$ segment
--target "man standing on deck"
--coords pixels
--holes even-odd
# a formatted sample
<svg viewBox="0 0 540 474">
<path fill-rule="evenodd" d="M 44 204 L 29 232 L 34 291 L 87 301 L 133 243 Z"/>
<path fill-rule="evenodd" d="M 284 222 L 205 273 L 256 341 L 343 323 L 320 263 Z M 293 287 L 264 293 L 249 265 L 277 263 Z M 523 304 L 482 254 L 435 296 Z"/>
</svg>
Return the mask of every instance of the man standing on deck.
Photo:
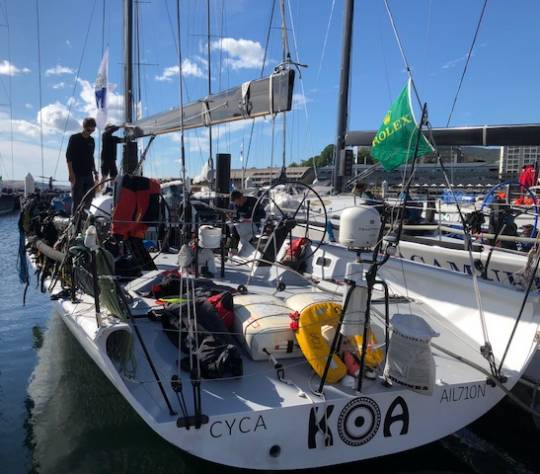
<svg viewBox="0 0 540 474">
<path fill-rule="evenodd" d="M 83 198 L 94 185 L 98 178 L 98 174 L 95 167 L 94 156 L 95 142 L 91 135 L 95 130 L 96 126 L 96 122 L 94 118 L 88 117 L 83 120 L 83 131 L 72 135 L 70 137 L 66 152 L 69 180 L 71 184 L 72 206 L 72 215 L 74 214 Z M 84 208 L 89 208 L 93 196 L 93 192 L 85 199 Z"/>
<path fill-rule="evenodd" d="M 107 124 L 102 135 L 101 167 L 102 180 L 108 178 L 106 177 L 114 178 L 118 175 L 117 164 L 116 166 L 117 148 L 117 143 L 124 143 L 124 139 L 112 134 L 121 128 L 111 124 Z"/>
</svg>

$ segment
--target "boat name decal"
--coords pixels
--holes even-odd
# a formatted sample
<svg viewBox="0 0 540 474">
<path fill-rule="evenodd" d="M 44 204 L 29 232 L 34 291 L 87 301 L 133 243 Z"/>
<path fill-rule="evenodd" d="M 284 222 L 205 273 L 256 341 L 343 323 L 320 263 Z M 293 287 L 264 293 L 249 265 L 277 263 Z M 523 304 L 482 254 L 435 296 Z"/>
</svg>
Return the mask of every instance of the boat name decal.
<svg viewBox="0 0 540 474">
<path fill-rule="evenodd" d="M 321 436 L 325 446 L 328 447 L 333 445 L 333 435 L 332 431 L 328 425 L 328 421 L 334 409 L 334 405 L 328 405 L 325 407 L 312 407 L 310 411 L 308 430 L 308 449 L 315 449 L 317 446 L 317 438 Z"/>
<path fill-rule="evenodd" d="M 346 404 L 339 414 L 337 421 L 337 432 L 341 440 L 349 446 L 356 447 L 368 443 L 378 432 L 382 419 L 380 407 L 373 399 L 366 397 L 359 397 L 353 399 Z M 334 445 L 334 434 L 332 430 L 334 424 L 332 417 L 335 405 L 327 405 L 323 407 L 312 407 L 310 411 L 308 429 L 308 449 L 314 449 L 321 446 L 329 447 Z M 406 401 L 399 395 L 390 404 L 383 419 L 383 434 L 385 438 L 395 435 L 404 435 L 408 433 L 409 427 L 409 411 Z M 392 432 L 392 427 L 396 422 L 400 427 Z"/>
<path fill-rule="evenodd" d="M 245 434 L 258 431 L 259 430 L 267 430 L 265 421 L 262 415 L 260 415 L 255 419 L 249 416 L 245 416 L 238 419 L 234 418 L 231 420 L 218 420 L 211 423 L 209 429 L 211 437 L 215 438 L 219 438 L 224 435 L 231 436 L 236 432 L 241 434 Z"/>
<path fill-rule="evenodd" d="M 404 399 L 399 395 L 390 405 L 386 415 L 384 421 L 383 431 L 384 437 L 392 437 L 391 427 L 394 423 L 401 422 L 401 428 L 398 435 L 404 435 L 408 433 L 409 425 L 409 412 L 408 407 Z M 394 413 L 398 407 L 401 408 L 401 412 L 396 414 Z"/>
<path fill-rule="evenodd" d="M 486 384 L 475 384 L 473 385 L 466 385 L 447 388 L 443 389 L 442 395 L 441 396 L 440 403 L 447 402 L 447 403 L 458 402 L 464 400 L 469 400 L 473 399 L 484 398 L 486 393 Z"/>
</svg>

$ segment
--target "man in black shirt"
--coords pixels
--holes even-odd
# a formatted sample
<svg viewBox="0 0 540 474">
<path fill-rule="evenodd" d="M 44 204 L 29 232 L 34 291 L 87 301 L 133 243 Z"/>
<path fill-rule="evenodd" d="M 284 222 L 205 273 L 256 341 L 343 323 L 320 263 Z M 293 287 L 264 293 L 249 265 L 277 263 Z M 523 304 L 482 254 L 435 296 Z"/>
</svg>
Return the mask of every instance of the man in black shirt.
<svg viewBox="0 0 540 474">
<path fill-rule="evenodd" d="M 107 177 L 114 178 L 118 175 L 117 164 L 116 166 L 117 148 L 117 144 L 125 141 L 117 136 L 113 135 L 119 128 L 119 127 L 108 123 L 102 136 L 101 166 L 102 179 L 106 179 Z"/>
<path fill-rule="evenodd" d="M 95 131 L 96 123 L 94 118 L 85 118 L 83 121 L 83 131 L 79 133 L 74 134 L 70 137 L 66 152 L 66 157 L 68 168 L 69 180 L 71 184 L 72 192 L 72 215 L 74 214 L 83 198 L 88 192 L 94 186 L 98 176 L 95 166 L 94 157 L 95 143 L 91 135 Z M 94 193 L 90 193 L 84 203 L 84 208 L 89 208 Z"/>
<path fill-rule="evenodd" d="M 236 190 L 231 193 L 230 198 L 236 209 L 236 217 L 239 219 L 244 219 L 244 220 L 252 218 L 253 211 L 257 202 L 257 198 L 250 196 L 244 196 L 242 192 Z M 262 205 L 258 205 L 256 209 L 253 218 L 254 222 L 259 223 L 265 216 L 265 212 Z"/>
</svg>

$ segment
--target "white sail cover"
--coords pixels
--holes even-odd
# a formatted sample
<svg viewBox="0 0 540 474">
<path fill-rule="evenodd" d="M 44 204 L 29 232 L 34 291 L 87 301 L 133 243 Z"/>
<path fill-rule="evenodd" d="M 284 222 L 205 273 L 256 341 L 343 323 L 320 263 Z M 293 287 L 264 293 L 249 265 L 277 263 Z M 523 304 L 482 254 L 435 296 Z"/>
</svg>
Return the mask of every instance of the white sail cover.
<svg viewBox="0 0 540 474">
<path fill-rule="evenodd" d="M 183 107 L 183 125 L 185 130 L 252 118 L 291 110 L 294 79 L 294 70 L 281 70 L 267 77 L 245 83 L 235 88 L 209 96 L 199 101 L 188 104 Z M 181 130 L 180 109 L 176 108 L 169 111 L 140 119 L 127 126 L 128 133 L 134 138 L 175 132 Z"/>
</svg>

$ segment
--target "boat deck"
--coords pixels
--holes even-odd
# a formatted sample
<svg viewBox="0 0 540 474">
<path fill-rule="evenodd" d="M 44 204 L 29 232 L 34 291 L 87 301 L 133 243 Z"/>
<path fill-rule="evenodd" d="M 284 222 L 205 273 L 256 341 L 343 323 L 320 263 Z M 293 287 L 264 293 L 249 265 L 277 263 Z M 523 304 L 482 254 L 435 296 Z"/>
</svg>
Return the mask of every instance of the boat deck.
<svg viewBox="0 0 540 474">
<path fill-rule="evenodd" d="M 289 384 L 279 380 L 270 361 L 253 361 L 245 351 L 243 357 L 244 373 L 242 377 L 202 381 L 202 412 L 208 416 L 264 410 L 281 407 L 303 405 L 321 401 L 320 397 L 314 393 L 320 381 L 304 357 L 281 360 Z M 144 304 L 136 323 L 171 403 L 177 408 L 176 396 L 170 385 L 171 376 L 178 374 L 181 379 L 188 406 L 193 407 L 192 389 L 189 374 L 177 369 L 177 360 L 186 356 L 175 347 L 165 333 L 160 322 L 154 322 L 142 315 L 148 310 Z M 481 357 L 478 344 L 452 325 L 431 307 L 405 298 L 393 298 L 390 307 L 390 316 L 396 313 L 415 314 L 420 316 L 440 335 L 432 341 L 489 371 L 488 363 Z M 137 369 L 134 380 L 122 375 L 123 382 L 133 396 L 156 421 L 169 421 L 171 416 L 164 408 L 164 401 L 154 376 L 136 338 L 134 338 Z M 436 371 L 436 386 L 476 383 L 484 383 L 486 376 L 479 371 L 433 348 Z M 92 298 L 82 295 L 80 303 L 62 302 L 65 317 L 72 319 L 90 340 L 96 339 L 98 333 Z M 285 298 L 294 294 L 312 291 L 312 287 L 299 281 L 288 285 L 284 291 L 278 292 L 270 282 L 269 274 L 253 277 L 248 287 L 250 293 L 265 295 L 274 294 L 278 297 Z M 248 267 L 227 264 L 225 279 L 214 278 L 215 282 L 233 286 L 247 283 L 250 271 Z M 375 380 L 364 379 L 362 393 L 368 395 L 383 393 L 393 394 L 406 389 L 396 384 L 390 387 L 382 383 L 382 377 Z M 373 329 L 379 342 L 384 342 L 384 304 L 380 301 L 373 304 Z M 358 395 L 355 389 L 339 384 L 325 386 L 325 400 L 342 399 Z M 156 260 L 159 269 L 169 269 L 175 266 L 177 255 L 159 255 Z M 103 315 L 104 327 L 120 324 L 116 319 Z M 146 304 L 155 306 L 155 301 L 144 299 Z M 375 299 L 379 299 L 383 294 L 374 294 Z"/>
</svg>

